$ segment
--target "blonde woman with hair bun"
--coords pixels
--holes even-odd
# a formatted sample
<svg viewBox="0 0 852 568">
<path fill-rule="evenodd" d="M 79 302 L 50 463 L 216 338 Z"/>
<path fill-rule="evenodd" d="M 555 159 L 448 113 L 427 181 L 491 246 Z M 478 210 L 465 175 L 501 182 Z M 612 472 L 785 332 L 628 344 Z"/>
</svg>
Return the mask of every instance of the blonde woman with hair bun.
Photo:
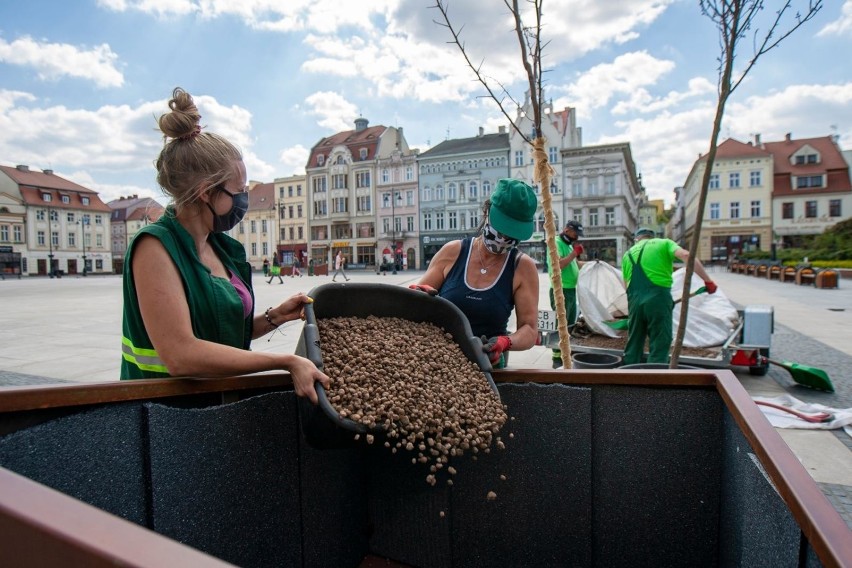
<svg viewBox="0 0 852 568">
<path fill-rule="evenodd" d="M 202 129 L 201 116 L 189 92 L 176 87 L 168 103 L 169 111 L 157 119 L 165 144 L 155 162 L 158 183 L 172 201 L 162 218 L 139 231 L 128 247 L 124 267 L 124 304 L 121 379 L 176 377 L 221 377 L 281 369 L 291 373 L 295 392 L 316 403 L 315 381 L 328 387 L 329 379 L 310 360 L 293 354 L 250 352 L 251 340 L 275 331 L 283 323 L 302 317 L 304 305 L 313 301 L 306 294 L 296 294 L 275 307 L 256 309 L 249 265 L 242 244 L 225 234 L 240 222 L 248 209 L 247 174 L 241 151 L 224 137 Z"/>
</svg>

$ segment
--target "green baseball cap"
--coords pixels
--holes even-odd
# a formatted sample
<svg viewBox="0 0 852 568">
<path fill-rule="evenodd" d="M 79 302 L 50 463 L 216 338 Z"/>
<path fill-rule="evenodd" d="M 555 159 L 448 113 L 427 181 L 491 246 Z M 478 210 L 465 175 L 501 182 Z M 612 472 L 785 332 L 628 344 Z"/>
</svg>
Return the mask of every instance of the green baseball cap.
<svg viewBox="0 0 852 568">
<path fill-rule="evenodd" d="M 634 234 L 634 238 L 638 238 L 644 236 L 649 236 L 654 237 L 655 233 L 652 229 L 645 227 L 641 227 L 636 230 Z"/>
<path fill-rule="evenodd" d="M 537 198 L 533 188 L 520 180 L 510 179 L 500 179 L 490 197 L 489 222 L 495 230 L 509 237 L 523 241 L 531 236 L 535 227 L 535 214 L 537 207 Z"/>
</svg>

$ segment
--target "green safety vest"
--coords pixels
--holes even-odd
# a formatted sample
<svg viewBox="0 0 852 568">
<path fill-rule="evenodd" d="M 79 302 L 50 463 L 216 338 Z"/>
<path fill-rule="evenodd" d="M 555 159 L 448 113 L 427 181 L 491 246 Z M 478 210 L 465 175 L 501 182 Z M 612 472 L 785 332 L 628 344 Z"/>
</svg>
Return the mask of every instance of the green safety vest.
<svg viewBox="0 0 852 568">
<path fill-rule="evenodd" d="M 175 218 L 173 208 L 169 207 L 166 213 L 156 223 L 148 225 L 138 232 L 130 244 L 125 257 L 123 277 L 123 295 L 124 299 L 121 379 L 161 378 L 171 376 L 151 343 L 140 312 L 132 270 L 132 257 L 135 244 L 142 235 L 150 235 L 160 240 L 178 269 L 187 299 L 194 334 L 197 338 L 248 350 L 252 339 L 253 311 L 245 318 L 243 303 L 230 281 L 213 275 L 200 260 L 192 237 Z M 251 283 L 251 267 L 246 261 L 245 251 L 241 243 L 222 233 L 211 233 L 209 241 L 228 271 L 242 279 L 254 299 Z"/>
</svg>

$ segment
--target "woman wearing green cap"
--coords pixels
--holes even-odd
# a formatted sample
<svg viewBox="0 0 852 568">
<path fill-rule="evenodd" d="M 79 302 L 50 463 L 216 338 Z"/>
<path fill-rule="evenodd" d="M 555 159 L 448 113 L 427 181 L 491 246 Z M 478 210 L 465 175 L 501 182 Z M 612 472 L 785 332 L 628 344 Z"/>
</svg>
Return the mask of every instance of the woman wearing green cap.
<svg viewBox="0 0 852 568">
<path fill-rule="evenodd" d="M 495 368 L 504 368 L 507 350 L 525 350 L 535 345 L 537 337 L 538 275 L 534 261 L 516 248 L 518 244 L 532 235 L 537 204 L 536 194 L 530 186 L 519 180 L 501 179 L 483 209 L 483 218 L 477 231 L 477 236 L 449 242 L 442 247 L 432 260 L 420 283 L 409 287 L 433 294 L 438 294 L 457 305 L 468 319 L 475 336 L 483 338 L 484 349 Z M 511 333 L 506 329 L 513 308 L 516 313 L 517 330 Z"/>
</svg>

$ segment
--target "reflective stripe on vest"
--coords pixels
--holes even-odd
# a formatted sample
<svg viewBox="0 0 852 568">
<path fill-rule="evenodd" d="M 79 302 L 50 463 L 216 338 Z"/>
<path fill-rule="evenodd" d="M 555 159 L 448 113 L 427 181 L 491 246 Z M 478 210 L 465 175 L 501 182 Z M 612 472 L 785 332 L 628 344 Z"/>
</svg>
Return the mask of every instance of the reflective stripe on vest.
<svg viewBox="0 0 852 568">
<path fill-rule="evenodd" d="M 133 346 L 130 340 L 126 337 L 122 337 L 122 353 L 125 360 L 144 371 L 158 372 L 168 374 L 169 372 L 165 364 L 158 356 L 156 350 L 152 349 L 137 348 Z"/>
</svg>

